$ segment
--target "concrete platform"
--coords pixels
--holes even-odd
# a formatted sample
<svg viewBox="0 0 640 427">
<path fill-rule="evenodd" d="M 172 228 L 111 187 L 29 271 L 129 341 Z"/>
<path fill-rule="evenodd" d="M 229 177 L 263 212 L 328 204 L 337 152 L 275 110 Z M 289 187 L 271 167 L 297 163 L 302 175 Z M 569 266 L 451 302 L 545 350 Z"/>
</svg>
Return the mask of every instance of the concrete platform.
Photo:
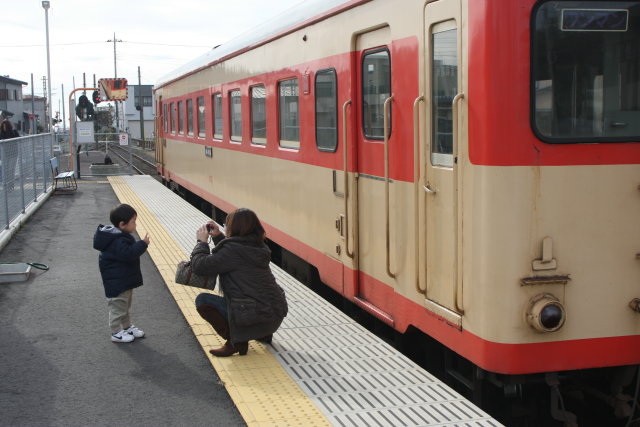
<svg viewBox="0 0 640 427">
<path fill-rule="evenodd" d="M 147 333 L 146 337 L 127 344 L 111 343 L 108 323 L 107 304 L 98 268 L 98 252 L 92 248 L 92 236 L 99 223 L 107 224 L 109 212 L 119 202 L 108 180 L 78 181 L 78 191 L 72 194 L 50 196 L 25 220 L 0 252 L 0 262 L 34 262 L 47 264 L 49 271 L 32 269 L 27 280 L 0 284 L 0 426 L 94 427 L 107 426 L 242 426 L 246 424 L 210 362 L 148 254 L 140 259 L 145 284 L 133 292 L 133 322 Z M 162 248 L 156 239 L 156 248 Z"/>
</svg>

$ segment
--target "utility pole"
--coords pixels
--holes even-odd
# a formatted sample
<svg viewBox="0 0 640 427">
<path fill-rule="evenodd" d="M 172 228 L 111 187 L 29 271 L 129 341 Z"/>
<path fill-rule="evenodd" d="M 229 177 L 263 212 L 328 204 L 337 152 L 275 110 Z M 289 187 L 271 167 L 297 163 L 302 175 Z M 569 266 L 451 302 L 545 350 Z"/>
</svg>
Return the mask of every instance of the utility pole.
<svg viewBox="0 0 640 427">
<path fill-rule="evenodd" d="M 114 54 L 114 78 L 117 78 L 117 74 L 116 53 L 116 43 L 118 42 L 122 42 L 122 40 L 120 40 L 116 39 L 115 33 L 114 31 L 113 39 L 107 40 L 107 42 L 113 42 Z M 119 114 L 118 101 L 114 101 L 115 105 L 116 113 L 116 132 L 118 131 L 120 127 L 119 122 Z"/>
<path fill-rule="evenodd" d="M 138 79 L 139 83 L 138 87 L 139 93 L 139 98 L 140 114 L 140 129 L 141 139 L 143 143 L 143 147 L 145 143 L 144 141 L 145 139 L 144 130 L 144 121 L 143 107 L 144 109 L 143 102 L 141 80 L 140 66 L 138 66 Z"/>
</svg>

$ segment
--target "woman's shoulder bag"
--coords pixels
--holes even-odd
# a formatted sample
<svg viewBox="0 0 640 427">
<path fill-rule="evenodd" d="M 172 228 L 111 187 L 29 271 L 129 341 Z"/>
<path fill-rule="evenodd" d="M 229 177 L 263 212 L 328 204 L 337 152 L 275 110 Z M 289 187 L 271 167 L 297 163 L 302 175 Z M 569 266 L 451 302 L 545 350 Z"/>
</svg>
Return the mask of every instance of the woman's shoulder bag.
<svg viewBox="0 0 640 427">
<path fill-rule="evenodd" d="M 216 280 L 216 276 L 203 276 L 195 274 L 192 270 L 191 261 L 185 261 L 183 260 L 178 263 L 176 270 L 175 282 L 178 284 L 200 288 L 211 290 L 215 290 Z"/>
</svg>

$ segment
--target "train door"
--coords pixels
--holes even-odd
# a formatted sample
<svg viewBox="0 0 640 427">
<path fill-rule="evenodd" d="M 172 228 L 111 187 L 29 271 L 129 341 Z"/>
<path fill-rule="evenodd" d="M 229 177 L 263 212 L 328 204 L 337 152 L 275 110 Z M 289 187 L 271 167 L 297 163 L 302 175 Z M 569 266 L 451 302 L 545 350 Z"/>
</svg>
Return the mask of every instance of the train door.
<svg viewBox="0 0 640 427">
<path fill-rule="evenodd" d="M 356 205 L 354 213 L 356 221 L 354 233 L 357 272 L 355 291 L 355 302 L 364 306 L 382 320 L 392 325 L 393 321 L 386 308 L 391 300 L 388 294 L 393 288 L 380 284 L 390 280 L 383 260 L 388 259 L 389 246 L 385 241 L 385 232 L 388 222 L 387 201 L 385 197 L 385 189 L 389 184 L 385 180 L 385 163 L 384 148 L 389 138 L 384 126 L 391 130 L 392 109 L 390 108 L 391 96 L 391 75 L 390 30 L 388 26 L 383 26 L 377 29 L 360 34 L 356 38 L 357 63 L 354 67 L 357 97 L 354 103 L 354 109 L 358 113 L 353 115 L 357 138 L 355 152 L 357 157 L 356 168 L 357 175 L 354 196 Z"/>
<path fill-rule="evenodd" d="M 458 323 L 462 312 L 458 283 L 461 279 L 458 274 L 460 245 L 459 190 L 459 142 L 460 102 L 463 98 L 461 90 L 462 74 L 460 48 L 462 38 L 460 20 L 460 0 L 439 0 L 427 5 L 425 10 L 426 72 L 425 80 L 426 116 L 425 147 L 420 151 L 424 153 L 424 177 L 425 225 L 426 235 L 424 239 L 426 247 L 426 303 L 429 308 L 448 319 Z"/>
</svg>

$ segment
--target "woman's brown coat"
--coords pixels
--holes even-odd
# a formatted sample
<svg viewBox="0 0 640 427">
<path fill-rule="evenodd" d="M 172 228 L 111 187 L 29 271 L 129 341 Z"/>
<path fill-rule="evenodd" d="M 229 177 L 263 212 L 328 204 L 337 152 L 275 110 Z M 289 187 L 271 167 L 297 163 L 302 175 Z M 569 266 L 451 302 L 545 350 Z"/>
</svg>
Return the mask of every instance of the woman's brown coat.
<svg viewBox="0 0 640 427">
<path fill-rule="evenodd" d="M 276 282 L 269 266 L 271 250 L 263 243 L 257 243 L 252 236 L 223 238 L 221 237 L 214 239 L 216 245 L 209 254 L 209 247 L 207 243 L 199 242 L 192 251 L 191 260 L 193 272 L 199 275 L 219 276 L 229 315 L 230 339 L 232 343 L 242 342 L 263 337 L 276 332 L 288 310 L 284 291 Z"/>
</svg>

